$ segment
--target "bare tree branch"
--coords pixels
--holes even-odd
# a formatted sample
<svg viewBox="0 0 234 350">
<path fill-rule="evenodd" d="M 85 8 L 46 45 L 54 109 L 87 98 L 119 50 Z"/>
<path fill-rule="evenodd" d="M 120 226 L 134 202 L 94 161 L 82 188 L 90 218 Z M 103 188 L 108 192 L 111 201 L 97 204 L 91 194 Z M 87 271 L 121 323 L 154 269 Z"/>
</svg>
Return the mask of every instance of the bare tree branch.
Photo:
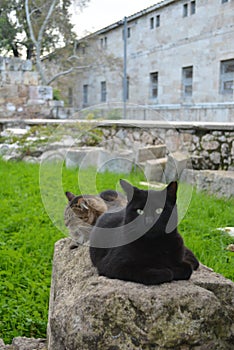
<svg viewBox="0 0 234 350">
<path fill-rule="evenodd" d="M 80 70 L 92 67 L 89 64 L 88 66 L 72 67 L 69 69 L 65 71 L 61 72 L 60 72 L 55 75 L 48 81 L 47 82 L 48 85 L 50 85 L 53 81 L 62 76 L 63 76 L 67 75 L 71 73 L 75 70 Z"/>
</svg>

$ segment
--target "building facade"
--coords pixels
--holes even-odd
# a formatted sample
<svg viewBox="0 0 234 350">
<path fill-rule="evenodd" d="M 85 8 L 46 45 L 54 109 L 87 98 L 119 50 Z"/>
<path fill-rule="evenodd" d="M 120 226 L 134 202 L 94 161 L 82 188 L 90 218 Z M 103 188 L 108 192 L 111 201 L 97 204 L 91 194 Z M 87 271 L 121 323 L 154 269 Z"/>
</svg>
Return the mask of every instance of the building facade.
<svg viewBox="0 0 234 350">
<path fill-rule="evenodd" d="M 185 120 L 234 121 L 234 0 L 165 0 L 127 18 L 127 31 L 124 37 L 124 22 L 120 21 L 80 40 L 77 49 L 77 53 L 88 66 L 77 73 L 77 81 L 73 89 L 74 103 L 80 109 L 88 108 L 104 104 L 116 106 L 121 105 L 123 99 L 124 41 L 127 45 L 126 88 L 126 96 L 128 107 L 138 110 L 138 114 L 134 110 L 135 118 L 157 119 L 162 117 L 162 111 L 167 114 L 166 118 L 170 120 Z"/>
</svg>

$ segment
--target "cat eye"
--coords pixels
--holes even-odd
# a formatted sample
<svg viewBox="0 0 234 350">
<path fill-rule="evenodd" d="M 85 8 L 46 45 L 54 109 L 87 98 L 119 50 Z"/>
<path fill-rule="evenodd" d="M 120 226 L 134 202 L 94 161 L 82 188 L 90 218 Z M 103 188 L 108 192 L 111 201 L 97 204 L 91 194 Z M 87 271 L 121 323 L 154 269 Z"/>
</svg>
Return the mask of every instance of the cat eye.
<svg viewBox="0 0 234 350">
<path fill-rule="evenodd" d="M 161 214 L 163 210 L 162 208 L 158 208 L 155 210 L 156 214 Z"/>
<path fill-rule="evenodd" d="M 140 209 L 137 209 L 137 213 L 140 215 L 143 215 L 144 213 L 144 211 Z"/>
</svg>

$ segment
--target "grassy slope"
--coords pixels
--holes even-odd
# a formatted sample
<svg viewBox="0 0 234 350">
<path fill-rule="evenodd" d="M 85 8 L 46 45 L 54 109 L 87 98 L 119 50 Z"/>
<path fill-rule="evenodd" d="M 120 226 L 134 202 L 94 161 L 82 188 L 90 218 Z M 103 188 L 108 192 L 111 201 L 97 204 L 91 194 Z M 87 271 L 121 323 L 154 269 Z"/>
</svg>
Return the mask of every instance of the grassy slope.
<svg viewBox="0 0 234 350">
<path fill-rule="evenodd" d="M 54 242 L 63 237 L 64 233 L 58 230 L 53 224 L 47 214 L 42 203 L 39 184 L 39 166 L 20 163 L 5 163 L 0 161 L 0 190 L 1 210 L 0 233 L 0 273 L 1 277 L 0 288 L 0 338 L 4 338 L 5 342 L 10 342 L 13 336 L 24 336 L 45 337 L 46 331 L 49 293 Z M 180 225 L 180 231 L 184 237 L 186 243 L 196 254 L 201 261 L 227 277 L 234 280 L 234 254 L 225 250 L 226 244 L 233 243 L 233 239 L 218 233 L 215 229 L 221 226 L 234 226 L 234 200 L 225 201 L 194 193 L 187 213 Z M 111 174 L 100 174 L 96 176 L 94 171 L 79 173 L 79 183 L 82 183 L 82 191 L 88 193 L 98 192 L 108 188 L 116 188 L 120 176 Z M 69 190 L 78 193 L 77 172 L 64 169 L 62 179 L 63 191 Z M 137 184 L 143 175 L 136 174 L 128 177 L 131 182 Z M 179 193 L 179 202 L 180 194 L 184 192 L 182 188 Z M 61 203 L 62 208 L 66 200 Z M 53 176 L 49 181 L 53 182 Z M 62 216 L 61 210 L 58 215 Z"/>
</svg>

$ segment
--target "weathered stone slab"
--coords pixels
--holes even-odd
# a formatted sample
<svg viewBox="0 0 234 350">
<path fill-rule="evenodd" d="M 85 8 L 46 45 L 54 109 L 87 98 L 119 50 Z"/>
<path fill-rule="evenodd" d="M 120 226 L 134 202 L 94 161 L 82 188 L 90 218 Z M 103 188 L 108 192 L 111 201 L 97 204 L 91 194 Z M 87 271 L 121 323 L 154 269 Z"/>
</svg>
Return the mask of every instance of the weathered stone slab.
<svg viewBox="0 0 234 350">
<path fill-rule="evenodd" d="M 145 169 L 145 175 L 148 181 L 155 181 L 159 182 L 162 180 L 164 172 L 165 167 L 167 162 L 167 158 L 160 158 L 158 159 L 149 160 L 146 162 Z"/>
<path fill-rule="evenodd" d="M 206 191 L 211 194 L 220 197 L 225 197 L 229 198 L 234 197 L 234 171 L 224 171 L 202 170 L 198 171 L 196 170 L 187 169 L 182 173 L 181 181 L 187 182 L 197 187 L 198 191 Z"/>
<path fill-rule="evenodd" d="M 52 87 L 48 86 L 30 86 L 29 91 L 29 96 L 30 100 L 52 100 L 53 98 L 53 91 Z"/>
<path fill-rule="evenodd" d="M 31 71 L 32 69 L 32 61 L 28 59 L 28 60 L 23 61 L 22 64 L 22 70 L 25 71 Z"/>
<path fill-rule="evenodd" d="M 80 167 L 85 168 L 93 166 L 97 166 L 100 149 L 101 148 L 89 147 L 84 147 L 80 148 L 71 148 L 66 154 L 65 163 L 67 168 Z"/>
<path fill-rule="evenodd" d="M 27 85 L 27 86 L 31 85 L 29 86 L 34 86 L 38 84 L 38 73 L 36 72 L 32 72 L 27 71 L 23 72 L 23 84 Z"/>
<path fill-rule="evenodd" d="M 123 173 L 127 174 L 131 172 L 133 168 L 134 164 L 134 160 L 133 153 L 132 151 L 112 152 L 110 152 L 106 150 L 100 150 L 98 160 L 97 168 L 98 172 L 103 172 L 107 171 L 117 173 Z"/>
<path fill-rule="evenodd" d="M 38 338 L 40 339 L 21 337 L 16 337 L 15 339 L 14 337 L 11 345 L 5 345 L 2 339 L 0 339 L 0 350 L 46 350 L 46 339 Z"/>
<path fill-rule="evenodd" d="M 166 146 L 164 145 L 157 145 L 155 146 L 150 146 L 139 148 L 137 152 L 136 160 L 138 163 L 145 162 L 148 160 L 153 159 L 162 158 L 166 156 Z"/>
<path fill-rule="evenodd" d="M 167 183 L 169 183 L 172 181 L 177 181 L 180 177 L 183 171 L 192 165 L 191 164 L 190 157 L 185 153 L 179 152 L 169 153 L 167 163 L 165 169 L 165 178 Z"/>
<path fill-rule="evenodd" d="M 193 350 L 211 349 L 228 350 L 233 350 L 234 328 L 234 283 L 204 267 L 200 267 L 198 271 L 193 273 L 192 278 L 188 281 L 180 281 L 154 286 L 146 286 L 136 283 L 113 280 L 98 276 L 90 261 L 88 247 L 80 246 L 76 249 L 70 250 L 71 239 L 63 239 L 56 243 L 54 256 L 52 284 L 50 299 L 48 331 L 48 350 L 78 350 L 104 349 L 113 350 L 157 349 L 182 350 L 186 349 Z"/>
</svg>

